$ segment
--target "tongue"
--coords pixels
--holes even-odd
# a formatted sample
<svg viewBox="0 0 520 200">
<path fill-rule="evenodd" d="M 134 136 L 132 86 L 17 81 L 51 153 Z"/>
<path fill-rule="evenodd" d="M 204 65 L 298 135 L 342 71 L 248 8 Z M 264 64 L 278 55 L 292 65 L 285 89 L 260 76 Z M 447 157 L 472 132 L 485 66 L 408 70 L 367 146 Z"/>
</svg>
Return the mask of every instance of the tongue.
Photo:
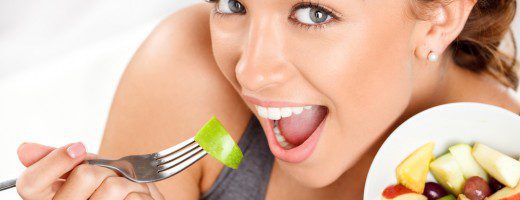
<svg viewBox="0 0 520 200">
<path fill-rule="evenodd" d="M 309 110 L 305 110 L 300 114 L 294 114 L 290 117 L 286 118 L 283 118 L 278 121 L 278 126 L 280 130 L 282 135 L 285 137 L 286 141 L 294 145 L 299 145 L 309 138 L 323 120 L 327 113 L 327 109 L 322 106 L 314 106 Z"/>
</svg>

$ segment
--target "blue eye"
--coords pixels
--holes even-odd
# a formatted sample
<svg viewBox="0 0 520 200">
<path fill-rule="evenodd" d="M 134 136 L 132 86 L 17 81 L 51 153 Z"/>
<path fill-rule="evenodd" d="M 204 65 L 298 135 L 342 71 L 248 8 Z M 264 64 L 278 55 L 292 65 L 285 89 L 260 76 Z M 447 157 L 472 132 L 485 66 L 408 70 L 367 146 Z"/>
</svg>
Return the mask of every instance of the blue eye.
<svg viewBox="0 0 520 200">
<path fill-rule="evenodd" d="M 311 25 L 321 24 L 325 23 L 329 21 L 333 18 L 330 13 L 320 8 L 314 7 L 304 7 L 297 9 L 294 14 L 294 18 L 298 21 L 304 24 Z"/>
<path fill-rule="evenodd" d="M 239 1 L 235 0 L 219 0 L 218 3 L 217 8 L 218 12 L 226 14 L 236 14 L 245 13 L 245 8 Z"/>
</svg>

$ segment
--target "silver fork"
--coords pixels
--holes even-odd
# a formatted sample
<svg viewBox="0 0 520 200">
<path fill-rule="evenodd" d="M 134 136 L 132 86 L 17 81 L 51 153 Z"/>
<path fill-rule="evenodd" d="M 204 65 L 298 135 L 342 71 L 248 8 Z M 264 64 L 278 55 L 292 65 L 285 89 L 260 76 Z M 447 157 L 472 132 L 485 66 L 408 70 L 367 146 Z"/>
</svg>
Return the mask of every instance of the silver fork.
<svg viewBox="0 0 520 200">
<path fill-rule="evenodd" d="M 128 156 L 115 160 L 96 159 L 92 160 L 87 160 L 86 163 L 108 168 L 118 172 L 128 179 L 135 182 L 140 183 L 156 182 L 170 177 L 182 171 L 208 154 L 194 141 L 194 137 L 187 140 L 167 149 L 156 153 L 141 155 L 134 155 Z M 0 183 L 0 191 L 8 189 L 16 186 L 16 180 L 11 180 Z"/>
</svg>

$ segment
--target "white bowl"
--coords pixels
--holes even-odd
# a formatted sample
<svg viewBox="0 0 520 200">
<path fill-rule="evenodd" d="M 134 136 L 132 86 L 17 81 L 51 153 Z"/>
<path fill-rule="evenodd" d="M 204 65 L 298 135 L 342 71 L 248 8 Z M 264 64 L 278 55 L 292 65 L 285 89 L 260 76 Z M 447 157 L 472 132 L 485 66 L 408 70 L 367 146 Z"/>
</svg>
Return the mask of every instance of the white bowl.
<svg viewBox="0 0 520 200">
<path fill-rule="evenodd" d="M 395 171 L 400 162 L 416 149 L 425 144 L 431 141 L 435 142 L 435 148 L 434 152 L 437 157 L 446 152 L 449 146 L 459 143 L 467 143 L 471 144 L 478 142 L 485 144 L 517 159 L 520 154 L 520 117 L 516 114 L 501 108 L 484 104 L 474 103 L 454 103 L 435 107 L 420 113 L 409 119 L 395 130 L 387 139 L 379 150 L 372 163 L 365 183 L 364 200 L 379 200 L 384 189 L 389 186 L 397 183 Z M 433 178 L 430 173 L 428 180 L 433 182 Z"/>
</svg>

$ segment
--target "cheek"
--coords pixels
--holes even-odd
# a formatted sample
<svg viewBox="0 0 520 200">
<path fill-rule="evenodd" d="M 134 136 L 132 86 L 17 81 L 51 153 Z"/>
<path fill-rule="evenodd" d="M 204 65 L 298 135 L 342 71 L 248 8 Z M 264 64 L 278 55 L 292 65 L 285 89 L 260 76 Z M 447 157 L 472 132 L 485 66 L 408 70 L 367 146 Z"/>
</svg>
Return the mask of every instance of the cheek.
<svg viewBox="0 0 520 200">
<path fill-rule="evenodd" d="M 361 128 L 363 123 L 371 122 L 372 126 L 382 129 L 385 122 L 387 127 L 406 106 L 411 95 L 412 78 L 411 63 L 413 56 L 410 50 L 407 33 L 395 27 L 384 27 L 367 24 L 362 26 L 353 25 L 343 29 L 334 30 L 316 38 L 299 38 L 292 45 L 295 58 L 309 58 L 307 59 L 299 59 L 295 65 L 298 66 L 299 70 L 315 88 L 327 97 L 332 105 L 331 113 L 337 117 L 341 127 L 352 127 L 351 124 L 355 121 L 362 124 L 355 126 Z M 398 35 L 401 37 L 391 38 L 387 35 Z M 376 127 L 374 122 L 383 122 Z M 297 41 L 307 41 L 302 43 Z"/>
<path fill-rule="evenodd" d="M 319 187 L 330 183 L 355 164 L 359 159 L 393 124 L 401 115 L 408 105 L 411 97 L 413 83 L 412 70 L 413 52 L 410 43 L 411 27 L 403 27 L 402 21 L 396 20 L 395 24 L 376 24 L 367 20 L 362 23 L 354 24 L 343 29 L 332 29 L 327 34 L 305 37 L 301 36 L 293 42 L 294 57 L 307 59 L 299 60 L 296 65 L 309 82 L 330 101 L 330 117 L 317 149 L 306 167 L 291 166 L 293 177 L 299 177 L 300 181 Z M 337 152 L 349 152 L 349 156 L 339 156 Z M 321 170 L 308 170 L 316 166 Z M 399 37 L 387 37 L 392 34 Z M 303 43 L 295 41 L 307 41 Z"/>
<path fill-rule="evenodd" d="M 240 59 L 243 41 L 244 29 L 242 28 L 234 28 L 235 24 L 227 22 L 223 19 L 216 19 L 215 20 L 213 16 L 210 25 L 211 37 L 212 45 L 212 49 L 215 61 L 221 71 L 235 88 L 235 89 L 239 88 L 238 82 L 236 78 L 235 68 L 237 63 Z M 239 21 L 234 23 L 240 23 Z"/>
<path fill-rule="evenodd" d="M 369 123 L 380 131 L 390 125 L 404 110 L 411 96 L 413 81 L 412 64 L 414 59 L 412 35 L 414 24 L 403 12 L 407 5 L 405 0 L 398 3 L 394 1 L 375 1 L 366 4 L 366 8 L 355 12 L 352 18 L 346 18 L 344 21 L 313 33 L 291 35 L 292 41 L 291 45 L 294 58 L 307 58 L 298 60 L 295 65 L 317 89 L 328 97 L 333 107 L 331 113 L 335 112 L 341 127 L 351 127 L 352 120 L 362 123 L 355 127 L 363 127 L 363 124 Z M 376 10 L 385 10 L 380 8 L 388 9 L 380 12 L 372 12 Z"/>
</svg>

